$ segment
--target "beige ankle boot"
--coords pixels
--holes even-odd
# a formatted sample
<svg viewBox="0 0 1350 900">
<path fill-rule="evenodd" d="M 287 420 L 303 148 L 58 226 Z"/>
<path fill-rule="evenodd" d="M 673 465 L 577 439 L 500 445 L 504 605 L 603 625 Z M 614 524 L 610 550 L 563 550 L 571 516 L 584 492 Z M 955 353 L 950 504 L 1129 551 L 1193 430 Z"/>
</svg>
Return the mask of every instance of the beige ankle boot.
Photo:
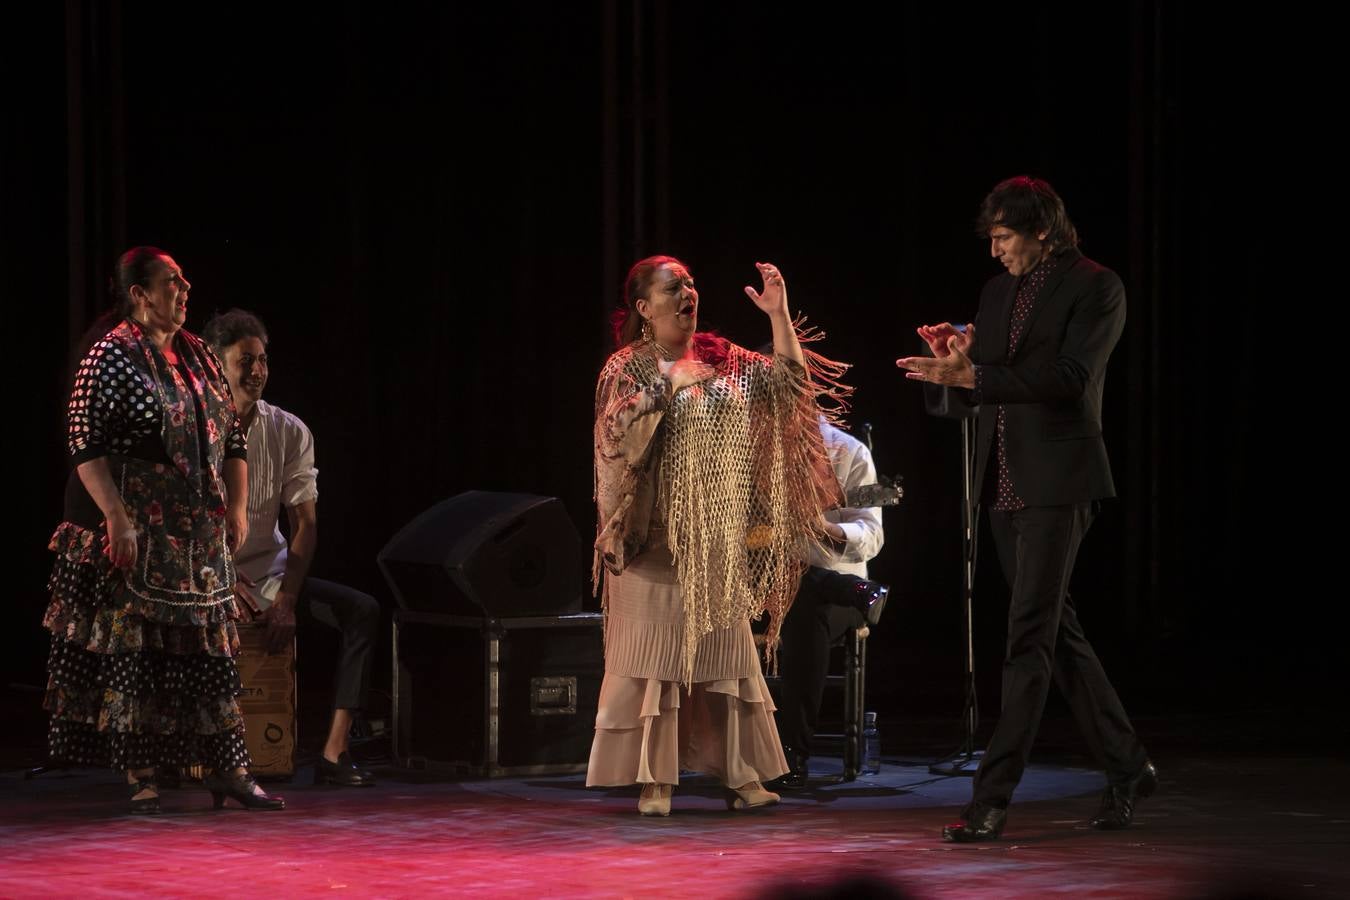
<svg viewBox="0 0 1350 900">
<path fill-rule="evenodd" d="M 638 803 L 638 810 L 641 815 L 648 816 L 669 816 L 671 809 L 671 800 L 673 793 L 673 785 L 657 783 L 644 783 Z"/>
<path fill-rule="evenodd" d="M 726 800 L 729 809 L 743 810 L 774 805 L 778 803 L 781 799 L 779 794 L 766 790 L 759 781 L 752 781 L 738 788 L 728 788 L 728 794 Z"/>
</svg>

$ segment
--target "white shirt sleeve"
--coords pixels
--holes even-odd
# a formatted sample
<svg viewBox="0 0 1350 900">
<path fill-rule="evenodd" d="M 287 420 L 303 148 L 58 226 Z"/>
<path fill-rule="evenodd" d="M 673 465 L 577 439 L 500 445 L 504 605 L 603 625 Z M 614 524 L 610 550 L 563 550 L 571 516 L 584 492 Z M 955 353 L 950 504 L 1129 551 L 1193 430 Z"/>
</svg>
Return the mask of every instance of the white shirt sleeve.
<svg viewBox="0 0 1350 900">
<path fill-rule="evenodd" d="M 846 539 L 844 546 L 838 554 L 839 561 L 853 563 L 864 563 L 873 558 L 880 552 L 884 542 L 884 534 L 882 524 L 882 511 L 880 507 L 857 508 L 846 507 L 838 510 L 836 521 L 845 533 Z M 846 493 L 859 486 L 876 483 L 877 475 L 871 455 L 865 445 L 858 444 L 850 457 L 839 461 L 844 464 L 836 466 L 836 472 L 841 475 L 841 483 Z"/>
<path fill-rule="evenodd" d="M 293 507 L 305 502 L 317 499 L 317 469 L 314 465 L 314 440 L 308 427 L 297 418 L 291 417 L 286 424 L 280 497 L 284 506 Z"/>
</svg>

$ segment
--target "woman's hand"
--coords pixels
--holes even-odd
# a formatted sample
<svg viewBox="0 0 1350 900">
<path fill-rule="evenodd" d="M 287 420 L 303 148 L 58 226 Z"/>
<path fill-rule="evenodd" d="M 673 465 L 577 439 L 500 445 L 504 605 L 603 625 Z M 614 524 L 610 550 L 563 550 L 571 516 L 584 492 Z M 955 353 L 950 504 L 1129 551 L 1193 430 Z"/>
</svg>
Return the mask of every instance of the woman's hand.
<svg viewBox="0 0 1350 900">
<path fill-rule="evenodd" d="M 775 265 L 767 263 L 755 263 L 763 281 L 763 292 L 758 292 L 748 285 L 744 289 L 746 293 L 759 309 L 771 317 L 788 317 L 787 289 L 782 275 Z"/>
<path fill-rule="evenodd" d="M 673 394 L 686 387 L 711 379 L 715 374 L 715 370 L 707 364 L 691 358 L 684 358 L 668 363 L 662 360 L 659 364 L 662 373 L 670 380 Z"/>
<path fill-rule="evenodd" d="M 137 532 L 134 525 L 123 509 L 106 519 L 106 535 L 104 552 L 114 567 L 120 569 L 132 569 L 138 558 Z"/>
</svg>

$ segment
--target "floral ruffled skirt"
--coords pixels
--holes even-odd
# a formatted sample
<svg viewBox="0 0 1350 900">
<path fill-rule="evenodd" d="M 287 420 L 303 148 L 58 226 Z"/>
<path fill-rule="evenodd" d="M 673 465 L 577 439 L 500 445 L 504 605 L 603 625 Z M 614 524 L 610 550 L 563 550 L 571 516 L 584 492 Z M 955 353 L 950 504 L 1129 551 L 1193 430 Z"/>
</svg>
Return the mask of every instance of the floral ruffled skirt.
<svg viewBox="0 0 1350 900">
<path fill-rule="evenodd" d="M 44 708 L 50 713 L 49 749 L 53 760 L 72 765 L 109 766 L 117 770 L 201 764 L 223 770 L 250 765 L 237 698 L 241 687 L 232 649 L 237 645 L 232 569 L 215 516 L 183 514 L 183 504 L 148 501 L 146 495 L 181 496 L 187 489 L 168 467 L 132 461 L 113 470 L 139 534 L 137 567 L 130 572 L 115 570 L 102 551 L 103 534 L 68 521 L 58 526 L 48 547 L 57 554 L 49 583 L 50 600 L 43 623 L 52 634 Z M 168 527 L 163 512 L 166 504 L 174 508 Z"/>
</svg>

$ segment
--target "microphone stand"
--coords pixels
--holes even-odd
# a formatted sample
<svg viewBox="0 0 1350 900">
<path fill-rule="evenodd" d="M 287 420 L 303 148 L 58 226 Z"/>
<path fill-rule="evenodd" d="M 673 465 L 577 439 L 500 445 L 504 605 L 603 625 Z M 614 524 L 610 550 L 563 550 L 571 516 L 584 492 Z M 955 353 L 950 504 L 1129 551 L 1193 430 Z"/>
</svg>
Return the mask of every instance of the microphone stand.
<svg viewBox="0 0 1350 900">
<path fill-rule="evenodd" d="M 973 614 L 974 577 L 976 565 L 978 511 L 975 507 L 973 490 L 974 442 L 971 418 L 961 418 L 963 474 L 963 572 L 962 576 L 966 645 L 966 664 L 964 678 L 965 696 L 962 714 L 963 738 L 961 746 L 952 754 L 936 761 L 929 766 L 929 773 L 948 776 L 972 776 L 977 768 L 984 752 L 975 748 L 975 734 L 978 724 L 979 712 L 974 669 Z"/>
</svg>

